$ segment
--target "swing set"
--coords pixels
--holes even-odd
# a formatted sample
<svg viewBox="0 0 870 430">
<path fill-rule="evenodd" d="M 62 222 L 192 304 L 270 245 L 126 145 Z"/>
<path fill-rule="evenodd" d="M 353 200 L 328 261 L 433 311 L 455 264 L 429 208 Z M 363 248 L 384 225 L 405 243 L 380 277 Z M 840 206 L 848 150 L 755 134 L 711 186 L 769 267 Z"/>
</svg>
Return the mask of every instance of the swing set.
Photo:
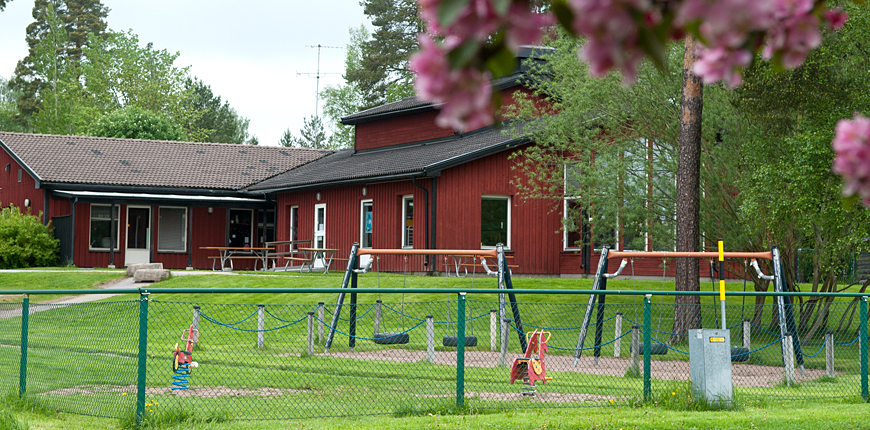
<svg viewBox="0 0 870 430">
<path fill-rule="evenodd" d="M 773 246 L 769 252 L 648 252 L 633 251 L 629 252 L 612 251 L 606 247 L 602 250 L 592 288 L 593 292 L 606 290 L 607 279 L 617 277 L 631 260 L 633 269 L 633 259 L 641 257 L 663 258 L 734 258 L 751 259 L 751 265 L 756 271 L 759 277 L 774 281 L 774 292 L 787 292 L 781 254 L 777 246 Z M 593 354 L 596 359 L 600 357 L 601 351 L 606 294 L 593 294 L 589 298 L 574 353 L 574 366 L 576 367 L 583 350 L 594 307 L 597 301 L 595 340 Z M 797 333 L 797 326 L 795 320 L 791 298 L 787 296 L 779 296 L 775 298 L 778 314 L 780 334 L 783 339 L 787 333 Z M 794 357 L 803 371 L 804 363 L 800 339 L 796 336 L 793 343 Z M 774 271 L 774 275 L 764 275 L 758 265 L 757 259 L 771 260 Z M 619 268 L 613 274 L 607 273 L 609 260 L 622 258 Z M 724 288 L 722 298 L 722 319 L 724 323 Z M 723 275 L 724 265 L 720 261 L 720 280 Z M 668 347 L 660 348 L 659 354 L 664 354 Z M 785 357 L 786 346 L 783 342 L 783 357 Z"/>
<path fill-rule="evenodd" d="M 513 289 L 510 270 L 507 263 L 503 245 L 499 244 L 495 249 L 485 250 L 400 249 L 362 249 L 356 241 L 352 247 L 348 260 L 348 264 L 342 281 L 341 289 L 350 289 L 349 325 L 348 329 L 349 337 L 348 346 L 353 349 L 356 345 L 357 323 L 357 293 L 358 275 L 368 273 L 374 263 L 378 274 L 378 284 L 380 288 L 379 267 L 379 257 L 383 255 L 401 255 L 405 257 L 403 288 L 407 277 L 407 257 L 414 255 L 434 255 L 445 256 L 445 279 L 449 288 L 448 266 L 446 260 L 448 256 L 481 257 L 481 263 L 488 275 L 498 277 L 498 290 L 507 290 L 507 294 L 522 350 L 526 349 L 527 343 L 519 309 Z M 404 328 L 404 292 L 402 298 L 402 332 L 381 332 L 377 323 L 372 338 L 373 343 L 388 345 L 409 343 L 410 335 Z M 347 292 L 342 291 L 337 298 L 325 344 L 325 352 L 329 351 L 333 344 L 335 332 L 339 322 L 341 312 Z M 507 317 L 505 293 L 499 293 L 499 316 L 503 322 Z M 456 347 L 460 341 L 457 336 L 445 336 L 441 343 L 446 347 Z M 472 329 L 472 336 L 465 336 L 464 346 L 477 346 L 477 341 Z M 492 271 L 486 265 L 485 257 L 495 258 L 496 262 L 496 270 Z M 364 267 L 360 268 L 361 256 L 370 256 Z M 380 314 L 376 310 L 376 317 Z"/>
</svg>

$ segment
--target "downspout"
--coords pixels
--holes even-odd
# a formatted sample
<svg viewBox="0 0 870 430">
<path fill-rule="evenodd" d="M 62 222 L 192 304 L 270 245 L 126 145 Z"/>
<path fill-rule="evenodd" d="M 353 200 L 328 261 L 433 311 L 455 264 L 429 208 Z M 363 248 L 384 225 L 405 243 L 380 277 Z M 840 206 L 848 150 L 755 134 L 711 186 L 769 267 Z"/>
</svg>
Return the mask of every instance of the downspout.
<svg viewBox="0 0 870 430">
<path fill-rule="evenodd" d="M 431 249 L 437 249 L 437 177 L 432 176 L 432 201 L 431 216 L 432 220 L 431 229 Z M 433 264 L 433 271 L 437 264 Z"/>
<path fill-rule="evenodd" d="M 72 201 L 71 216 L 71 234 L 70 232 L 71 240 L 71 247 L 72 251 L 70 257 L 70 264 L 75 267 L 74 258 L 76 248 L 75 243 L 75 227 L 76 229 L 75 220 L 75 210 L 78 198 L 76 197 Z"/>
<path fill-rule="evenodd" d="M 109 269 L 115 269 L 114 258 L 115 254 L 116 232 L 115 207 L 116 208 L 114 201 L 113 201 L 110 208 L 110 256 Z"/>
<path fill-rule="evenodd" d="M 412 183 L 419 188 L 423 190 L 424 194 L 424 213 L 426 217 L 424 231 L 428 233 L 429 231 L 429 197 L 428 190 L 416 182 L 416 178 L 412 178 Z M 429 249 L 429 235 L 424 233 L 425 243 L 425 249 Z M 424 266 L 427 267 L 429 266 L 430 256 L 426 255 L 424 258 Z"/>
<path fill-rule="evenodd" d="M 43 225 L 48 225 L 49 223 L 49 213 L 50 195 L 50 191 L 45 189 L 44 190 L 44 196 L 43 219 Z"/>
</svg>

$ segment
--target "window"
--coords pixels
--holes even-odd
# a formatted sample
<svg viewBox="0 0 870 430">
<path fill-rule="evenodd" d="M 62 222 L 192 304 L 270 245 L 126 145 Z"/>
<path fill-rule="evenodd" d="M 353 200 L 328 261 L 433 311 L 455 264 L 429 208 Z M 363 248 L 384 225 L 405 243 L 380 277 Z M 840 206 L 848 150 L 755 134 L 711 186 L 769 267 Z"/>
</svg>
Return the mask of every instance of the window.
<svg viewBox="0 0 870 430">
<path fill-rule="evenodd" d="M 238 210 L 232 209 L 228 211 L 230 219 L 229 224 L 229 237 L 227 242 L 229 247 L 242 247 L 251 245 L 251 239 L 253 231 L 253 210 Z"/>
<path fill-rule="evenodd" d="M 326 204 L 315 204 L 315 214 L 314 221 L 315 219 L 314 232 L 314 248 L 325 248 L 325 241 L 326 227 L 325 222 L 326 218 L 325 214 L 326 210 Z"/>
<path fill-rule="evenodd" d="M 564 201 L 564 217 L 563 221 L 564 229 L 563 235 L 564 249 L 580 249 L 583 245 L 582 241 L 583 233 L 583 221 L 584 213 L 579 200 L 567 198 Z"/>
<path fill-rule="evenodd" d="M 187 208 L 182 208 L 160 207 L 159 212 L 158 235 L 158 251 L 163 252 L 186 252 L 187 248 Z"/>
<path fill-rule="evenodd" d="M 361 203 L 361 236 L 360 243 L 362 248 L 372 248 L 373 232 L 373 204 L 372 200 L 363 200 Z"/>
<path fill-rule="evenodd" d="M 481 248 L 488 248 L 495 247 L 498 243 L 502 243 L 505 247 L 510 248 L 510 197 L 504 196 L 482 196 L 481 201 Z"/>
<path fill-rule="evenodd" d="M 275 241 L 275 210 L 258 210 L 257 238 L 259 239 L 258 246 L 265 246 L 265 243 Z"/>
<path fill-rule="evenodd" d="M 413 248 L 414 214 L 414 209 L 413 196 L 404 196 L 402 200 L 402 248 Z"/>
<path fill-rule="evenodd" d="M 94 205 L 92 204 L 90 208 L 90 239 L 89 244 L 91 249 L 102 249 L 109 250 L 111 243 L 111 224 L 112 220 L 110 217 L 111 205 Z M 114 249 L 118 250 L 119 244 L 119 234 L 120 228 L 118 220 L 119 207 L 115 205 L 115 210 L 113 216 L 115 223 L 115 242 Z"/>
<path fill-rule="evenodd" d="M 298 206 L 291 206 L 290 211 L 290 235 L 289 240 L 294 241 L 298 240 L 298 220 L 299 222 L 298 213 Z M 298 245 L 291 245 L 291 251 L 295 252 L 298 248 Z"/>
</svg>

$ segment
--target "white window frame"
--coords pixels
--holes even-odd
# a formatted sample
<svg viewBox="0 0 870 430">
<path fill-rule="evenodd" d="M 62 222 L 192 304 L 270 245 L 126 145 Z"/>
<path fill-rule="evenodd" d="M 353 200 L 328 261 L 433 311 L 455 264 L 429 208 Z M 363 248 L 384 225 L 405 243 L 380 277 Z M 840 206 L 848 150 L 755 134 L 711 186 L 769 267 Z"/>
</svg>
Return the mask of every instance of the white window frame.
<svg viewBox="0 0 870 430">
<path fill-rule="evenodd" d="M 187 253 L 188 245 L 187 241 L 188 233 L 188 221 L 189 212 L 187 207 L 162 206 L 158 208 L 158 226 L 157 224 L 158 232 L 158 247 L 157 251 L 161 253 Z M 162 216 L 161 211 L 164 209 L 184 209 L 184 220 L 182 234 L 182 241 L 184 248 L 183 250 L 167 249 L 161 249 L 160 233 L 162 226 Z"/>
<path fill-rule="evenodd" d="M 112 205 L 102 204 L 90 204 L 89 215 L 89 223 L 88 230 L 89 236 L 88 238 L 89 250 L 94 251 L 109 251 L 111 248 L 95 247 L 90 247 L 91 239 L 91 233 L 92 229 L 91 224 L 94 220 L 93 213 L 93 209 L 95 206 L 100 207 L 108 207 L 110 212 L 110 218 L 107 219 L 111 224 L 112 210 Z M 114 249 L 117 253 L 119 249 L 120 237 L 119 239 L 120 227 L 120 214 L 121 210 L 120 205 L 115 205 L 118 211 L 118 215 L 115 224 L 115 245 Z M 105 220 L 104 218 L 99 220 Z"/>
<path fill-rule="evenodd" d="M 290 219 L 288 223 L 289 230 L 289 240 L 292 241 L 298 240 L 299 218 L 299 205 L 292 205 L 289 209 L 289 213 Z M 289 251 L 292 252 L 298 252 L 298 244 L 291 244 Z M 294 228 L 294 217 L 296 226 Z"/>
<path fill-rule="evenodd" d="M 563 221 L 563 236 L 562 240 L 563 244 L 563 250 L 574 251 L 582 249 L 582 245 L 569 244 L 568 237 L 569 232 L 564 228 L 565 224 Z M 564 197 L 563 200 L 563 220 L 567 220 L 568 218 L 568 202 L 573 201 L 577 199 L 576 197 Z M 581 236 L 582 234 L 582 226 L 581 228 Z"/>
<path fill-rule="evenodd" d="M 323 240 L 323 246 L 326 247 L 327 218 L 326 203 L 314 204 L 314 218 L 313 223 L 314 231 L 312 245 L 313 249 L 317 247 L 318 236 L 322 236 Z M 323 208 L 324 218 L 322 234 L 318 234 L 317 213 L 320 208 Z"/>
<path fill-rule="evenodd" d="M 512 236 L 511 232 L 512 228 L 512 196 L 506 195 L 494 195 L 484 194 L 480 196 L 481 206 L 482 211 L 482 203 L 483 199 L 498 199 L 507 201 L 507 243 L 504 244 L 505 249 L 507 250 L 511 249 Z M 486 245 L 481 245 L 481 249 L 494 249 L 497 247 Z M 479 225 L 479 230 L 482 229 L 482 225 Z"/>
<path fill-rule="evenodd" d="M 413 203 L 414 199 L 414 195 L 403 195 L 401 201 L 401 212 L 400 229 L 401 247 L 404 249 L 413 249 L 414 245 L 413 243 L 414 237 L 414 233 L 412 235 L 411 243 L 406 243 L 407 215 L 407 201 L 409 200 Z M 412 216 L 412 223 L 414 222 L 413 216 L 414 218 L 416 215 L 416 208 Z M 415 225 L 412 224 L 412 233 L 413 232 L 416 232 Z"/>
<path fill-rule="evenodd" d="M 360 239 L 359 237 L 360 248 L 370 249 L 373 247 L 373 243 L 368 246 L 363 246 L 364 242 L 365 228 L 365 208 L 366 204 L 370 204 L 372 209 L 372 218 L 373 216 L 373 199 L 366 199 L 364 200 L 360 200 Z M 372 243 L 374 238 L 374 228 L 372 225 Z"/>
</svg>

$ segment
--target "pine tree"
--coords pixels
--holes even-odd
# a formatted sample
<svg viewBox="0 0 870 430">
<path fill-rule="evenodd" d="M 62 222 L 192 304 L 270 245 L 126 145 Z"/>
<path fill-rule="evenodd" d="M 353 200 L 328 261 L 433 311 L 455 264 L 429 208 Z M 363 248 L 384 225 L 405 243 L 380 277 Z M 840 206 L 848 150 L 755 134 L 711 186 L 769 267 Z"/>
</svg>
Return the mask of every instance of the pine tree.
<svg viewBox="0 0 870 430">
<path fill-rule="evenodd" d="M 416 0 L 361 0 L 365 14 L 370 18 L 375 29 L 371 39 L 362 43 L 362 57 L 358 68 L 345 70 L 345 79 L 356 86 L 362 95 L 365 109 L 413 95 L 412 75 L 407 68 L 408 59 L 418 47 L 417 34 L 423 31 L 423 24 L 418 18 L 418 6 Z"/>
<path fill-rule="evenodd" d="M 31 14 L 35 21 L 28 26 L 26 40 L 29 47 L 29 54 L 17 64 L 10 86 L 20 93 L 18 101 L 18 113 L 15 120 L 24 127 L 29 126 L 35 114 L 41 107 L 42 102 L 40 94 L 46 87 L 47 83 L 38 77 L 35 63 L 38 45 L 52 30 L 47 20 L 51 8 L 63 25 L 67 34 L 66 47 L 57 53 L 60 62 L 77 63 L 81 58 L 83 46 L 87 45 L 88 34 L 102 35 L 106 29 L 105 19 L 109 11 L 99 0 L 36 0 Z"/>
</svg>

